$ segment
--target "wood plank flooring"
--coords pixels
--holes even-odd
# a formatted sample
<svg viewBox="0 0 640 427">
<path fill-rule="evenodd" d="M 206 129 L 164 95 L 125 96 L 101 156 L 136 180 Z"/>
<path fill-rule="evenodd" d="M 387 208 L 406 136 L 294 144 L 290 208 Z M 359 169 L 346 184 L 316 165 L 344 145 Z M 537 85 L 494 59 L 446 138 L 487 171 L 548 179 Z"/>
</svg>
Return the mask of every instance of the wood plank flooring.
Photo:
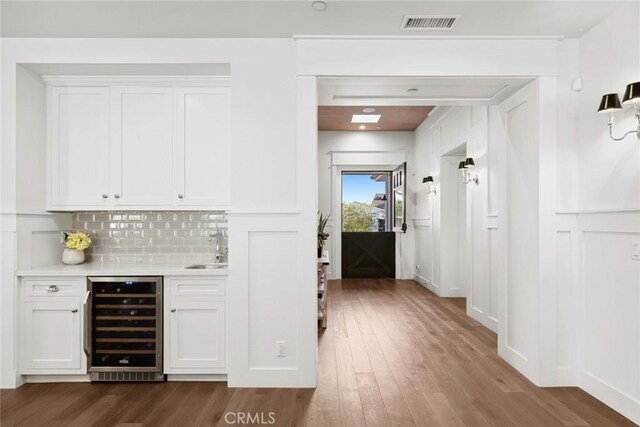
<svg viewBox="0 0 640 427">
<path fill-rule="evenodd" d="M 496 356 L 496 335 L 465 315 L 463 299 L 440 299 L 413 281 L 354 279 L 329 282 L 329 327 L 319 335 L 319 385 L 317 389 L 228 389 L 225 383 L 94 384 L 84 383 L 49 384 L 28 384 L 16 390 L 3 390 L 0 395 L 1 405 L 0 426 L 161 426 L 242 425 L 233 415 L 225 421 L 225 414 L 235 411 L 262 415 L 265 423 L 269 422 L 269 412 L 273 412 L 276 426 L 546 426 L 624 426 L 632 423 L 578 388 L 539 389 Z"/>
</svg>

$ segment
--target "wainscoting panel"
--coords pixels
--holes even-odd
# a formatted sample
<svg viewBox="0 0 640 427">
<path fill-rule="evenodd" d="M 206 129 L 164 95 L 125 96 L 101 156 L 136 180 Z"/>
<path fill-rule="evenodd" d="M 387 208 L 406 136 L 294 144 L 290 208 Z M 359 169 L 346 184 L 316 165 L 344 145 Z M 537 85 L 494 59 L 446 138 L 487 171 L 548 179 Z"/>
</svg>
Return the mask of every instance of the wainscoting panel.
<svg viewBox="0 0 640 427">
<path fill-rule="evenodd" d="M 271 212 L 236 212 L 229 213 L 229 263 L 230 273 L 227 294 L 227 313 L 228 335 L 235 338 L 229 342 L 229 385 L 233 387 L 253 386 L 268 387 L 313 387 L 316 381 L 317 339 L 316 216 L 293 211 Z M 278 342 L 285 342 L 285 357 L 276 357 L 276 346 Z"/>
<path fill-rule="evenodd" d="M 436 294 L 439 292 L 438 285 L 433 282 L 433 235 L 430 219 L 414 220 L 415 232 L 415 250 L 416 268 L 415 279 L 420 283 L 424 285 Z"/>
<path fill-rule="evenodd" d="M 574 322 L 575 310 L 571 310 L 575 303 L 574 287 L 575 267 L 574 256 L 575 258 L 575 249 L 572 241 L 573 237 L 571 231 L 557 231 L 557 276 L 556 290 L 557 305 L 556 316 L 557 320 L 556 357 L 556 365 L 559 370 L 565 369 L 570 370 L 574 368 L 575 359 L 576 353 L 575 348 L 576 344 L 575 321 Z"/>
<path fill-rule="evenodd" d="M 498 228 L 488 228 L 487 231 L 488 254 L 489 276 L 488 280 L 489 290 L 489 295 L 487 311 L 488 319 L 495 324 L 496 329 L 492 329 L 497 332 L 498 315 L 499 303 L 498 304 L 499 281 L 499 269 L 503 264 L 503 260 L 499 253 L 499 243 Z"/>
<path fill-rule="evenodd" d="M 277 288 L 284 289 L 296 286 L 298 277 L 296 264 L 290 261 L 297 259 L 298 249 L 296 231 L 250 231 L 248 235 L 249 255 L 249 369 L 267 369 L 277 367 L 295 368 L 297 364 L 297 328 L 291 326 L 297 325 L 297 310 L 280 310 L 279 307 L 296 307 L 295 294 L 275 292 Z M 287 357 L 275 358 L 275 341 L 287 341 Z M 273 331 L 287 331 L 287 334 L 273 336 Z M 270 347 L 274 349 L 271 353 L 263 351 Z"/>
<path fill-rule="evenodd" d="M 582 327 L 584 343 L 580 353 L 584 355 L 584 370 L 580 385 L 594 395 L 636 421 L 640 419 L 640 261 L 632 259 L 632 243 L 640 240 L 640 232 L 616 232 L 593 231 L 595 219 L 590 217 L 584 224 L 592 230 L 583 230 L 583 266 L 584 318 Z"/>
</svg>

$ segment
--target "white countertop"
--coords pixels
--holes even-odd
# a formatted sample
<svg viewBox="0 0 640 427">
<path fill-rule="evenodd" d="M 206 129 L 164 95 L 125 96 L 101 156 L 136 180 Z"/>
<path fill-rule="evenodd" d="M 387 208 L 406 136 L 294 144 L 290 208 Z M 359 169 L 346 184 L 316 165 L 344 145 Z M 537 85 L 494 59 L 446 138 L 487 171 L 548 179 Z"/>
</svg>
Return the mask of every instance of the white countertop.
<svg viewBox="0 0 640 427">
<path fill-rule="evenodd" d="M 184 269 L 191 263 L 170 264 L 166 263 L 154 264 L 94 263 L 88 262 L 77 265 L 69 265 L 59 264 L 28 269 L 18 271 L 17 275 L 22 277 L 51 276 L 139 276 L 147 275 L 168 276 L 186 275 L 207 276 L 225 276 L 230 273 L 227 267 L 216 269 Z"/>
</svg>

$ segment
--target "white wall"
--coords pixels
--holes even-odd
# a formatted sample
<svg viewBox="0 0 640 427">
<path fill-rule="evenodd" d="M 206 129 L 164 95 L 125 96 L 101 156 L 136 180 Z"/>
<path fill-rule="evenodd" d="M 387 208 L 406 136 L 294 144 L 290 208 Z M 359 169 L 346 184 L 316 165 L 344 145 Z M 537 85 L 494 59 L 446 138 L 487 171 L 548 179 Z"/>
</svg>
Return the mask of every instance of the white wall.
<svg viewBox="0 0 640 427">
<path fill-rule="evenodd" d="M 60 229 L 70 229 L 71 214 L 53 214 L 46 212 L 46 127 L 47 123 L 46 110 L 46 86 L 38 74 L 23 66 L 17 66 L 16 71 L 16 90 L 18 95 L 16 102 L 16 191 L 17 239 L 16 244 L 18 253 L 17 262 L 19 269 L 55 264 L 60 261 L 63 247 L 60 242 Z"/>
<path fill-rule="evenodd" d="M 578 180 L 573 190 L 579 197 L 578 211 L 561 216 L 566 228 L 558 241 L 564 251 L 576 251 L 580 254 L 576 267 L 561 265 L 560 272 L 566 277 L 574 277 L 579 285 L 577 303 L 578 350 L 580 371 L 579 382 L 580 386 L 636 422 L 640 422 L 640 260 L 632 260 L 632 243 L 640 241 L 640 142 L 633 136 L 619 142 L 613 142 L 608 138 L 607 116 L 595 114 L 601 95 L 615 91 L 622 96 L 626 84 L 640 80 L 640 3 L 634 2 L 621 9 L 573 43 L 579 48 L 577 74 L 584 81 L 582 92 L 568 94 L 569 102 L 576 105 L 574 121 L 561 128 L 572 126 L 576 129 L 574 144 L 577 148 Z M 636 127 L 631 108 L 616 115 L 615 137 Z"/>
<path fill-rule="evenodd" d="M 399 153 L 404 154 L 407 161 L 407 172 L 410 176 L 414 173 L 413 156 L 413 132 L 343 131 L 323 131 L 318 133 L 318 190 L 319 210 L 325 213 L 331 213 L 331 219 L 327 226 L 327 232 L 331 234 L 328 243 L 328 248 L 336 248 L 330 251 L 331 263 L 329 273 L 330 278 L 339 277 L 339 272 L 334 269 L 339 251 L 335 245 L 338 243 L 334 227 L 336 215 L 340 216 L 340 212 L 334 212 L 333 199 L 335 191 L 335 174 L 340 172 L 335 162 L 333 153 L 355 153 L 362 162 L 352 165 L 351 170 L 365 169 L 369 166 L 385 166 L 387 170 L 392 170 L 397 164 L 397 157 Z M 414 198 L 408 201 L 407 215 L 408 229 L 406 234 L 397 234 L 396 247 L 396 277 L 408 279 L 412 277 L 414 256 L 412 220 L 414 216 Z M 375 164 L 366 165 L 366 158 L 360 154 L 365 152 L 376 157 L 368 157 L 375 160 Z M 413 193 L 413 180 L 411 180 L 409 194 Z M 339 165 L 340 168 L 350 169 L 348 165 Z"/>
<path fill-rule="evenodd" d="M 497 190 L 489 191 L 488 173 L 489 145 L 489 116 L 487 107 L 454 107 L 442 110 L 444 115 L 437 119 L 428 119 L 415 131 L 416 185 L 420 186 L 422 176 L 433 175 L 439 191 L 437 195 L 427 195 L 420 187 L 416 194 L 417 217 L 415 246 L 416 260 L 415 279 L 440 296 L 460 296 L 457 283 L 459 274 L 467 284 L 462 293 L 467 297 L 467 313 L 494 331 L 497 327 L 497 280 L 490 275 L 491 266 L 489 259 L 498 257 L 498 245 L 490 245 L 491 232 L 497 228 L 497 214 L 489 211 L 489 197 L 497 197 Z M 479 176 L 479 185 L 472 183 L 466 184 L 466 216 L 464 257 L 458 258 L 458 247 L 448 251 L 445 242 L 456 238 L 456 227 L 443 228 L 443 217 L 453 213 L 443 211 L 451 206 L 442 199 L 452 196 L 443 192 L 458 191 L 450 185 L 452 180 L 461 181 L 456 171 L 453 177 L 443 176 L 441 168 L 442 162 L 447 161 L 446 155 L 460 146 L 466 146 L 466 155 L 474 158 L 476 166 L 471 173 Z M 495 253 L 488 253 L 488 245 Z"/>
</svg>

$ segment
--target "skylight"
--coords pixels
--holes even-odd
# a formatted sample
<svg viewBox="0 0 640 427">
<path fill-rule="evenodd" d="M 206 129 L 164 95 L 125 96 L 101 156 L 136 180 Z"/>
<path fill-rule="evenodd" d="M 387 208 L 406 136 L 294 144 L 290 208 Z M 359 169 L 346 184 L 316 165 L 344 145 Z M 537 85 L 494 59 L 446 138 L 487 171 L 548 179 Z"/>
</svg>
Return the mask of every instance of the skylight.
<svg viewBox="0 0 640 427">
<path fill-rule="evenodd" d="M 379 120 L 381 116 L 380 114 L 354 114 L 352 117 L 351 123 L 378 123 Z"/>
</svg>

